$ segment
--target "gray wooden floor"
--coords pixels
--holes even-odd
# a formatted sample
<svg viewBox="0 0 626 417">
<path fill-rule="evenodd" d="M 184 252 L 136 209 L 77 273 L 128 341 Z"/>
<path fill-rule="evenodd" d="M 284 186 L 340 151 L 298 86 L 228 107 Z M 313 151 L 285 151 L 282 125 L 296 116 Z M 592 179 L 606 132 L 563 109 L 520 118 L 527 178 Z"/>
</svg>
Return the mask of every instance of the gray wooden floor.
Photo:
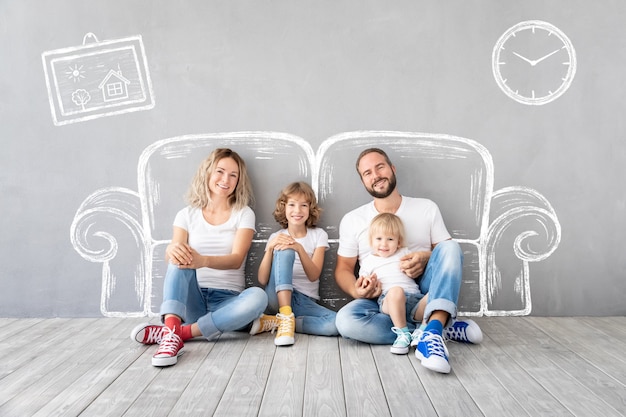
<svg viewBox="0 0 626 417">
<path fill-rule="evenodd" d="M 588 318 L 477 318 L 486 338 L 481 345 L 448 343 L 453 371 L 448 375 L 434 373 L 422 367 L 412 352 L 406 356 L 391 355 L 387 346 L 372 346 L 342 339 L 297 335 L 295 346 L 275 348 L 272 335 L 264 334 L 251 337 L 244 333 L 226 333 L 216 342 L 190 341 L 177 366 L 161 369 L 150 366 L 150 359 L 156 347 L 137 344 L 129 339 L 130 330 L 143 319 L 0 319 L 2 359 L 0 363 L 0 416 L 187 416 L 495 416 L 622 416 L 626 409 L 626 317 Z"/>
</svg>

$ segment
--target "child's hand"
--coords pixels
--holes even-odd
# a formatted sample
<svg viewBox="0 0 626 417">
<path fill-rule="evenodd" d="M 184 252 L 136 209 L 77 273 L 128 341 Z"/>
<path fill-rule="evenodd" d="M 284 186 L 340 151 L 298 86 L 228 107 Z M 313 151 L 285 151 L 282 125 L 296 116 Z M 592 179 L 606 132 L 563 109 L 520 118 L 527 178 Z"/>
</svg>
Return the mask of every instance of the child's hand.
<svg viewBox="0 0 626 417">
<path fill-rule="evenodd" d="M 357 279 L 355 283 L 355 287 L 358 298 L 375 298 L 379 296 L 382 292 L 382 288 L 381 284 L 378 280 L 376 274 L 373 274 L 369 276 L 362 276 Z"/>
<path fill-rule="evenodd" d="M 293 245 L 297 242 L 289 235 L 282 233 L 280 233 L 271 241 L 270 246 L 274 250 L 294 249 Z"/>
</svg>

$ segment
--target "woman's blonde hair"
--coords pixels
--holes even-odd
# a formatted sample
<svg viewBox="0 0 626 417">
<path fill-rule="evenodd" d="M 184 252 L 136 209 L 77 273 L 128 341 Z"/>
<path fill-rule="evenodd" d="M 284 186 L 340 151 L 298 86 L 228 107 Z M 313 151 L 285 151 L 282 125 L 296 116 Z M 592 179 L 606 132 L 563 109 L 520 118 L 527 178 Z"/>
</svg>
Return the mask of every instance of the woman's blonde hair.
<svg viewBox="0 0 626 417">
<path fill-rule="evenodd" d="M 402 220 L 394 214 L 390 213 L 380 213 L 372 219 L 369 229 L 369 240 L 371 245 L 373 235 L 377 232 L 387 233 L 398 237 L 398 247 L 400 248 L 404 246 L 405 238 L 406 240 L 404 226 Z"/>
<path fill-rule="evenodd" d="M 189 205 L 198 208 L 204 208 L 211 202 L 208 181 L 211 175 L 215 170 L 219 161 L 225 158 L 232 158 L 238 165 L 239 172 L 237 184 L 234 191 L 229 197 L 229 203 L 232 208 L 239 210 L 246 206 L 252 205 L 254 200 L 250 181 L 244 160 L 233 150 L 226 148 L 217 148 L 202 162 L 198 169 L 186 194 L 186 199 Z"/>
<path fill-rule="evenodd" d="M 307 227 L 315 227 L 321 215 L 322 209 L 317 205 L 317 201 L 313 190 L 310 185 L 304 182 L 293 182 L 282 189 L 276 202 L 275 209 L 273 213 L 275 220 L 284 228 L 288 228 L 288 221 L 286 217 L 286 211 L 285 207 L 290 196 L 297 196 L 302 195 L 309 204 L 309 216 L 305 223 Z"/>
</svg>

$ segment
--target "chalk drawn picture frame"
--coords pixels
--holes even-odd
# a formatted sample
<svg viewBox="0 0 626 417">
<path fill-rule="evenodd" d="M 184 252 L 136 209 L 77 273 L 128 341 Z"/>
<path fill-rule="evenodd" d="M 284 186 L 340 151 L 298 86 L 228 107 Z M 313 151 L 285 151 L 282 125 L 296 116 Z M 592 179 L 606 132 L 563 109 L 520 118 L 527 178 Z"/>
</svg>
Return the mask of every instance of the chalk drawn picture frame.
<svg viewBox="0 0 626 417">
<path fill-rule="evenodd" d="M 99 41 L 93 33 L 88 33 L 84 36 L 82 45 L 49 51 L 42 53 L 42 58 L 49 100 L 53 121 L 56 126 L 91 120 L 98 118 L 154 108 L 154 95 L 142 38 L 140 35 L 111 40 Z"/>
</svg>

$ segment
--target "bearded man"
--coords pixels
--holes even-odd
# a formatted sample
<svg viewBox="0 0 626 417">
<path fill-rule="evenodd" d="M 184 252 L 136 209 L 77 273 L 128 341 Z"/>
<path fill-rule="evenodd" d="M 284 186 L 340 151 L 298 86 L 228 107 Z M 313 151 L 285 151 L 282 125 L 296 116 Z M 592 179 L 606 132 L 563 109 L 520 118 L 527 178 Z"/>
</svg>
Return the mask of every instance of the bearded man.
<svg viewBox="0 0 626 417">
<path fill-rule="evenodd" d="M 452 240 L 436 203 L 428 199 L 402 196 L 397 189 L 396 169 L 385 152 L 377 148 L 369 148 L 360 153 L 356 163 L 356 169 L 365 188 L 374 200 L 347 213 L 342 219 L 340 225 L 335 279 L 339 287 L 354 299 L 337 311 L 336 322 L 337 330 L 344 337 L 372 344 L 392 344 L 396 337 L 390 316 L 381 312 L 376 299 L 383 291 L 375 273 L 365 276 L 355 276 L 356 262 L 369 254 L 368 230 L 371 220 L 380 213 L 392 213 L 401 218 L 406 230 L 406 245 L 411 253 L 403 257 L 400 267 L 403 272 L 418 283 L 422 297 L 413 311 L 407 311 L 407 326 L 411 332 L 411 345 L 416 347 L 416 356 L 426 368 L 437 372 L 450 373 L 448 353 L 444 339 L 479 344 L 482 340 L 482 333 L 478 325 L 472 320 L 456 320 L 458 299 L 462 275 L 463 253 L 458 243 Z"/>
</svg>

